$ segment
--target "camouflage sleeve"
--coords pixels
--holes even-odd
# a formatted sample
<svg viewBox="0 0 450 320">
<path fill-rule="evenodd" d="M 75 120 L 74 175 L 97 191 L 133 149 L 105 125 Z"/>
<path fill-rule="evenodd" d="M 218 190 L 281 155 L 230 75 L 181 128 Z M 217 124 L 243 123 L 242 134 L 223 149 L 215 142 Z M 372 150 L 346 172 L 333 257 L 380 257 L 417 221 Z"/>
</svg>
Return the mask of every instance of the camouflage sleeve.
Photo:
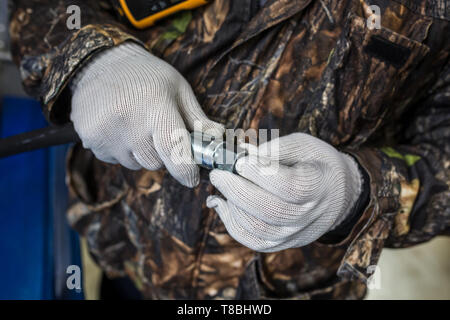
<svg viewBox="0 0 450 320">
<path fill-rule="evenodd" d="M 96 52 L 119 44 L 128 40 L 139 42 L 123 25 L 118 24 L 113 9 L 107 1 L 40 0 L 31 1 L 25 0 L 9 1 L 10 11 L 10 33 L 12 44 L 12 52 L 15 63 L 19 66 L 25 91 L 29 94 L 42 102 L 44 113 L 49 121 L 56 123 L 67 122 L 70 109 L 70 96 L 65 89 L 73 74 L 93 56 Z M 76 15 L 78 11 L 81 24 L 77 25 Z M 73 5 L 77 6 L 73 12 Z"/>
<path fill-rule="evenodd" d="M 428 95 L 404 120 L 407 124 L 399 145 L 369 148 L 351 152 L 370 175 L 370 203 L 350 235 L 340 245 L 348 246 L 345 256 L 338 272 L 339 275 L 351 278 L 356 277 L 365 281 L 371 272 L 371 266 L 376 265 L 383 247 L 406 247 L 427 241 L 438 235 L 450 235 L 450 194 L 449 190 L 450 178 L 450 64 L 446 65 L 438 81 Z"/>
</svg>

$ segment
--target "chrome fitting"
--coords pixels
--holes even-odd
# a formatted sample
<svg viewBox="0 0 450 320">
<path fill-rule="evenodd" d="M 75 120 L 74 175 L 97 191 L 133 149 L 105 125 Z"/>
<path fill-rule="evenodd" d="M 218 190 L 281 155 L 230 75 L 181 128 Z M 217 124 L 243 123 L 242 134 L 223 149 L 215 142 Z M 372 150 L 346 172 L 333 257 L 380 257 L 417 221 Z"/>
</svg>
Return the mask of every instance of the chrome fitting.
<svg viewBox="0 0 450 320">
<path fill-rule="evenodd" d="M 247 155 L 246 151 L 244 149 L 237 147 L 238 152 L 234 150 L 234 145 L 232 146 L 233 150 L 227 148 L 227 144 L 223 139 L 219 139 L 201 132 L 191 132 L 191 143 L 194 160 L 200 166 L 210 170 L 217 169 L 236 173 L 235 168 L 236 161 Z"/>
</svg>

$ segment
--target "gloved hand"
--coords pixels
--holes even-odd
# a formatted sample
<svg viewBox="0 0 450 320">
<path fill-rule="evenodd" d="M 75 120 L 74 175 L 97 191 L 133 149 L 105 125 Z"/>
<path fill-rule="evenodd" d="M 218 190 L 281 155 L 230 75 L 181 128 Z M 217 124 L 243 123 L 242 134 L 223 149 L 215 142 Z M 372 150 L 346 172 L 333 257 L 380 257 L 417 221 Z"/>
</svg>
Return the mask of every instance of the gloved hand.
<svg viewBox="0 0 450 320">
<path fill-rule="evenodd" d="M 85 148 L 90 148 L 98 159 L 111 163 L 118 163 L 132 170 L 144 168 L 150 170 L 158 170 L 164 165 L 172 175 L 185 186 L 192 187 L 199 183 L 199 170 L 192 157 L 189 134 L 186 128 L 193 130 L 195 125 L 213 135 L 222 136 L 224 129 L 221 125 L 209 120 L 202 110 L 189 84 L 172 66 L 151 54 L 138 44 L 126 43 L 101 53 L 78 73 L 71 86 L 72 94 L 72 108 L 70 117 Z"/>
<path fill-rule="evenodd" d="M 250 149 L 249 156 L 239 159 L 235 166 L 239 175 L 214 169 L 210 174 L 211 183 L 226 197 L 227 201 L 217 196 L 208 196 L 207 206 L 216 210 L 231 236 L 240 243 L 256 251 L 265 252 L 273 252 L 285 249 L 304 246 L 314 241 L 343 222 L 356 202 L 361 192 L 362 178 L 357 164 L 352 157 L 338 151 L 324 141 L 303 133 L 296 133 L 264 143 L 257 149 L 259 157 Z M 266 150 L 278 150 L 271 154 Z"/>
</svg>

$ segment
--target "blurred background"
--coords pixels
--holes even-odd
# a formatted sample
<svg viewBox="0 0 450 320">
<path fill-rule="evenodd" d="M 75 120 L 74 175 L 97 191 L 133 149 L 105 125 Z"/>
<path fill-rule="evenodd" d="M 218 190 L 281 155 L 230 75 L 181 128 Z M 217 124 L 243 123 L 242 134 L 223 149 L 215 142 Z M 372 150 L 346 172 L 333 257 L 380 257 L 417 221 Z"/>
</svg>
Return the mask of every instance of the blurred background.
<svg viewBox="0 0 450 320">
<path fill-rule="evenodd" d="M 66 284 L 68 265 L 81 265 L 81 259 L 79 239 L 75 232 L 70 229 L 64 216 L 67 206 L 67 190 L 65 184 L 65 157 L 68 146 L 61 146 L 22 154 L 0 160 L 0 299 L 83 299 L 83 292 L 79 290 L 69 290 Z M 6 0 L 0 0 L 0 138 L 48 126 L 41 112 L 39 102 L 28 98 L 22 89 L 18 70 L 11 61 L 9 49 Z"/>
<path fill-rule="evenodd" d="M 61 146 L 18 155 L 0 160 L 0 299 L 92 299 L 105 298 L 105 293 L 113 293 L 116 287 L 130 291 L 129 296 L 138 297 L 128 283 L 107 282 L 101 272 L 88 255 L 85 243 L 68 225 L 65 218 L 65 211 L 67 207 L 67 191 L 65 183 L 65 157 L 68 146 Z M 376 276 L 378 281 L 368 293 L 367 299 L 450 299 L 450 238 L 436 238 L 431 242 L 408 249 L 385 249 L 381 256 Z M 46 126 L 39 103 L 27 97 L 21 87 L 19 71 L 11 61 L 8 38 L 6 0 L 0 0 L 0 138 Z M 66 271 L 70 265 L 80 266 L 82 278 L 82 290 L 69 289 L 66 283 L 69 276 Z"/>
</svg>

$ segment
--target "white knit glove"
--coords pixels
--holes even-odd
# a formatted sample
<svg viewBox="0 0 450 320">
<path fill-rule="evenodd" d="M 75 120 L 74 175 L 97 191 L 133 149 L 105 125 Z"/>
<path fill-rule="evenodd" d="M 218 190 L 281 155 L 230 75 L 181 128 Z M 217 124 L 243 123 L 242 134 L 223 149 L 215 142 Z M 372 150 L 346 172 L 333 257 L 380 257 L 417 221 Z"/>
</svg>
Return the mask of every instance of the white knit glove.
<svg viewBox="0 0 450 320">
<path fill-rule="evenodd" d="M 202 110 L 189 84 L 172 66 L 151 54 L 138 44 L 126 43 L 101 53 L 78 74 L 72 84 L 72 104 L 71 119 L 84 147 L 91 149 L 98 159 L 111 163 L 118 163 L 132 170 L 144 168 L 150 170 L 158 170 L 164 165 L 172 175 L 185 186 L 192 187 L 199 183 L 199 169 L 192 157 L 189 132 L 185 128 L 206 131 L 211 134 L 221 136 L 224 130 L 221 125 L 209 120 Z"/>
<path fill-rule="evenodd" d="M 352 157 L 338 151 L 326 142 L 306 134 L 296 133 L 270 141 L 256 149 L 260 157 L 251 151 L 249 156 L 239 159 L 236 165 L 238 175 L 216 169 L 210 173 L 211 183 L 226 197 L 227 201 L 217 196 L 208 196 L 207 206 L 216 210 L 231 236 L 240 243 L 256 251 L 265 252 L 273 252 L 285 249 L 304 246 L 314 241 L 343 222 L 355 204 L 361 192 L 362 179 L 357 164 Z M 279 149 L 271 154 L 266 151 Z"/>
</svg>

